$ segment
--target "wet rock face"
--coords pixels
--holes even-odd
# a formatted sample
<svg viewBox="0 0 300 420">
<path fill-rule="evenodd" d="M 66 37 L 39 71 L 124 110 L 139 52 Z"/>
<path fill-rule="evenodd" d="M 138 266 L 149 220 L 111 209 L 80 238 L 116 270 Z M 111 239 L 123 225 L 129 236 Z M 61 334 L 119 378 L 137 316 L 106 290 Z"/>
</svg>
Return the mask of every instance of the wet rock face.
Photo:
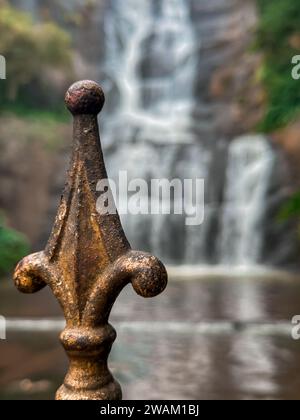
<svg viewBox="0 0 300 420">
<path fill-rule="evenodd" d="M 249 53 L 248 49 L 253 41 L 253 33 L 257 20 L 255 1 L 251 0 L 242 1 L 236 0 L 215 0 L 211 2 L 200 2 L 191 0 L 191 16 L 199 42 L 198 76 L 195 83 L 195 93 L 196 97 L 204 96 L 208 102 L 216 104 L 215 122 L 217 131 L 223 136 L 225 135 L 230 138 L 253 129 L 261 117 L 263 110 L 263 89 L 254 78 L 255 72 L 260 63 L 260 57 Z"/>
</svg>

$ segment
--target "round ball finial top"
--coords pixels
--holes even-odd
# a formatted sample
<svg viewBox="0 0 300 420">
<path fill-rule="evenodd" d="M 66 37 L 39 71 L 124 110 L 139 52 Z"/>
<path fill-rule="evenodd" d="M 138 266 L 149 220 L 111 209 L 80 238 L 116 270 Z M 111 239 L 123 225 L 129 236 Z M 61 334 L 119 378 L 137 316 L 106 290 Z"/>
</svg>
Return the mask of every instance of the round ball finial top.
<svg viewBox="0 0 300 420">
<path fill-rule="evenodd" d="M 97 115 L 102 109 L 105 101 L 105 97 L 102 88 L 95 82 L 88 80 L 77 82 L 70 87 L 67 92 L 65 98 L 65 102 L 67 107 L 72 114 L 75 115 L 85 114 L 86 115 Z"/>
</svg>

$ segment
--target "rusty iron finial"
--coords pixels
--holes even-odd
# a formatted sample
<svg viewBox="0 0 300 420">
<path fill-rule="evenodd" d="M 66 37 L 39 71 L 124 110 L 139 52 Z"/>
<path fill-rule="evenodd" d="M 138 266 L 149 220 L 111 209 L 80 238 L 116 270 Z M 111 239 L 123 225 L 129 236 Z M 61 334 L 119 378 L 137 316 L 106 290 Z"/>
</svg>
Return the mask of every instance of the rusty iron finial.
<svg viewBox="0 0 300 420">
<path fill-rule="evenodd" d="M 20 262 L 15 270 L 14 279 L 17 288 L 23 293 L 35 293 L 48 284 L 62 307 L 66 321 L 66 328 L 61 334 L 60 339 L 70 361 L 70 367 L 63 384 L 56 393 L 56 400 L 78 400 L 83 399 L 110 400 L 121 399 L 122 395 L 120 385 L 114 380 L 107 366 L 107 359 L 116 336 L 114 328 L 107 322 L 114 302 L 124 286 L 131 282 L 135 291 L 143 297 L 153 297 L 163 291 L 167 283 L 167 273 L 162 263 L 156 258 L 147 253 L 132 251 L 123 231 L 118 214 L 99 214 L 96 209 L 97 194 L 96 187 L 98 181 L 108 179 L 103 158 L 99 137 L 97 115 L 102 109 L 105 99 L 102 89 L 94 82 L 82 81 L 71 86 L 66 95 L 66 104 L 74 117 L 74 141 L 72 157 L 65 188 L 60 204 L 52 233 L 45 250 L 27 257 Z"/>
</svg>

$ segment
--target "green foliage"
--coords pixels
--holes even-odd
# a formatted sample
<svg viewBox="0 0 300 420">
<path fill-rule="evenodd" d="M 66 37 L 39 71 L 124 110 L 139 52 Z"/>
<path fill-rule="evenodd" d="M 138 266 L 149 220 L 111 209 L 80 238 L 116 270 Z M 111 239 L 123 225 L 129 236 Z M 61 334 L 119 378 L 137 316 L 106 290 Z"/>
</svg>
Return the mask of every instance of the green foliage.
<svg viewBox="0 0 300 420">
<path fill-rule="evenodd" d="M 255 47 L 263 53 L 264 57 L 264 65 L 261 72 L 262 79 L 266 88 L 268 100 L 266 113 L 264 118 L 259 127 L 262 131 L 268 132 L 286 125 L 300 113 L 300 82 L 295 81 L 291 75 L 292 67 L 291 60 L 293 56 L 299 54 L 300 42 L 300 0 L 257 0 L 260 17 Z M 293 37 L 299 40 L 293 43 Z"/>
<path fill-rule="evenodd" d="M 11 271 L 17 262 L 26 255 L 29 251 L 29 247 L 28 243 L 26 239 L 23 235 L 19 233 L 14 230 L 7 228 L 4 224 L 3 218 L 0 217 L 0 275 L 4 275 Z"/>
<path fill-rule="evenodd" d="M 292 218 L 300 216 L 300 192 L 296 192 L 281 208 L 278 216 L 279 220 L 283 222 Z"/>
<path fill-rule="evenodd" d="M 265 115 L 259 127 L 260 130 L 269 132 L 285 126 L 300 115 L 300 82 L 293 79 L 291 74 L 293 66 L 292 61 L 292 56 L 299 55 L 300 49 L 300 0 L 257 0 L 258 8 L 260 15 L 260 19 L 258 27 L 255 47 L 264 54 L 264 64 L 260 73 L 267 92 L 267 107 Z M 296 192 L 282 207 L 278 215 L 278 221 L 283 222 L 293 218 L 299 218 L 300 214 L 300 192 Z"/>
<path fill-rule="evenodd" d="M 44 133 L 47 129 L 47 124 L 57 124 L 69 122 L 70 118 L 70 113 L 66 109 L 64 105 L 53 108 L 48 109 L 48 108 L 43 109 L 33 108 L 25 104 L 20 102 L 14 103 L 8 103 L 3 106 L 0 102 L 0 113 L 4 117 L 16 117 L 28 122 L 28 124 L 40 122 L 40 136 L 44 136 Z M 45 123 L 44 128 L 41 124 Z"/>
<path fill-rule="evenodd" d="M 14 104 L 20 103 L 26 106 L 32 95 L 28 94 L 28 90 L 30 87 L 29 93 L 34 93 L 34 98 L 41 98 L 43 91 L 47 91 L 48 87 L 43 85 L 45 82 L 45 74 L 50 70 L 65 70 L 70 69 L 71 63 L 71 56 L 70 39 L 67 33 L 52 22 L 42 23 L 34 23 L 30 15 L 20 11 L 8 5 L 7 2 L 0 2 L 0 54 L 6 57 L 7 73 L 7 80 L 0 85 L 2 107 L 10 103 Z"/>
</svg>

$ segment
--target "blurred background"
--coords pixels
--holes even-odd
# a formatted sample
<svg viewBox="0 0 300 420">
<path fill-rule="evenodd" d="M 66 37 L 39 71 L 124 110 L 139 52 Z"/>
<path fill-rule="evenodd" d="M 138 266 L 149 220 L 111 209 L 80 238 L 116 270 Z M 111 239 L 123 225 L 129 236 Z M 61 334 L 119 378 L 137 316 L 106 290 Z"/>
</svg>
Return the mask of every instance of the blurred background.
<svg viewBox="0 0 300 420">
<path fill-rule="evenodd" d="M 69 85 L 78 79 L 91 79 L 101 83 L 106 95 L 106 104 L 100 118 L 101 138 L 109 176 L 118 180 L 119 170 L 128 170 L 129 178 L 143 178 L 149 182 L 154 178 L 205 178 L 205 217 L 202 226 L 185 226 L 185 216 L 122 216 L 123 226 L 133 248 L 151 251 L 169 266 L 170 284 L 163 296 L 150 301 L 139 299 L 129 288 L 121 296 L 112 314 L 112 320 L 119 334 L 111 356 L 111 368 L 124 387 L 124 397 L 131 399 L 172 399 L 233 398 L 284 399 L 300 397 L 300 343 L 291 339 L 291 318 L 300 313 L 300 232 L 300 82 L 292 78 L 292 57 L 300 52 L 300 0 L 126 0 L 22 0 L 0 1 L 0 54 L 6 58 L 7 80 L 0 80 L 0 313 L 7 318 L 7 341 L 0 341 L 0 399 L 23 399 L 50 398 L 62 380 L 67 363 L 56 337 L 64 324 L 57 303 L 47 289 L 36 296 L 22 296 L 12 286 L 11 273 L 16 262 L 29 252 L 43 249 L 51 230 L 65 178 L 71 146 L 71 118 L 64 107 L 64 94 Z"/>
</svg>

